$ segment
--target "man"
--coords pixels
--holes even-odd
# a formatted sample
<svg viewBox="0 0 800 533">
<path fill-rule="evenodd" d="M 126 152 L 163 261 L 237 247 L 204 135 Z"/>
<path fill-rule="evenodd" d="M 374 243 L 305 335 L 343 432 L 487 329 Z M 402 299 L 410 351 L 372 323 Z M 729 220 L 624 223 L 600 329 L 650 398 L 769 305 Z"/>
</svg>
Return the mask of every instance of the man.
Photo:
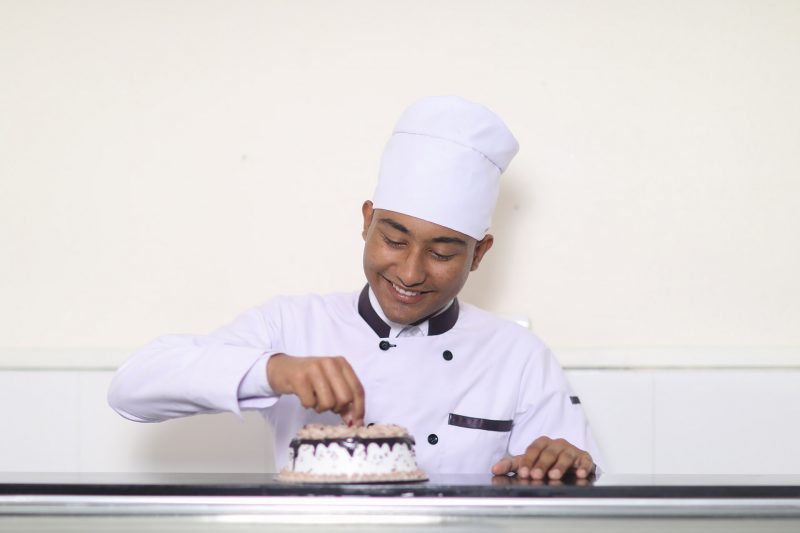
<svg viewBox="0 0 800 533">
<path fill-rule="evenodd" d="M 420 100 L 403 113 L 384 152 L 374 200 L 363 203 L 364 270 L 368 283 L 360 293 L 276 298 L 240 316 L 232 324 L 206 336 L 173 335 L 160 338 L 138 352 L 120 368 L 109 390 L 109 402 L 121 415 L 136 421 L 155 421 L 205 412 L 259 409 L 275 428 L 278 467 L 284 465 L 289 441 L 303 423 L 396 423 L 407 427 L 416 438 L 419 466 L 430 473 L 515 473 L 519 478 L 559 479 L 570 470 L 582 479 L 594 472 L 597 452 L 577 398 L 570 395 L 563 373 L 548 349 L 530 331 L 456 300 L 471 271 L 476 270 L 494 242 L 487 232 L 499 190 L 499 177 L 519 149 L 516 141 L 503 122 L 488 109 L 456 97 L 437 97 Z"/>
</svg>

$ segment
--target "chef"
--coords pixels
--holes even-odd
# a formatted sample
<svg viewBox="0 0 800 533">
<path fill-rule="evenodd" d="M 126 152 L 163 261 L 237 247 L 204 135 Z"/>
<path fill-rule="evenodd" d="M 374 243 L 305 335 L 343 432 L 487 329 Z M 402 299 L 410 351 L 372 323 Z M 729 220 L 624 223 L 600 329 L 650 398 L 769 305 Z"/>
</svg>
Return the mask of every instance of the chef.
<svg viewBox="0 0 800 533">
<path fill-rule="evenodd" d="M 487 232 L 498 195 L 500 176 L 519 149 L 517 142 L 503 122 L 486 107 L 455 97 L 431 97 L 420 100 L 403 113 L 386 147 L 373 200 L 362 204 L 364 249 L 363 264 L 367 285 L 353 293 L 278 297 L 242 314 L 230 324 L 208 335 L 165 335 L 142 348 L 120 367 L 109 389 L 109 403 L 121 416 L 143 423 L 202 413 L 258 409 L 274 427 L 278 468 L 286 464 L 289 440 L 306 423 L 349 424 L 392 423 L 406 426 L 416 439 L 418 465 L 429 473 L 471 473 L 516 474 L 519 478 L 558 479 L 570 472 L 583 479 L 594 471 L 598 453 L 577 397 L 572 395 L 561 368 L 547 347 L 528 329 L 457 300 L 470 272 L 476 270 L 493 245 L 493 236 Z"/>
</svg>

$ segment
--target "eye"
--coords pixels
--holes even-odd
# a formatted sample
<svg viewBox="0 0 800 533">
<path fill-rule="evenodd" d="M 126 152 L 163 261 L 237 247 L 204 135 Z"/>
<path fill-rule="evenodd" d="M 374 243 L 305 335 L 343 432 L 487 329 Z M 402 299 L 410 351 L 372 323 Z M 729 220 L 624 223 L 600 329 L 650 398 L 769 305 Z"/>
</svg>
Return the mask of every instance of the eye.
<svg viewBox="0 0 800 533">
<path fill-rule="evenodd" d="M 435 259 L 439 261 L 449 261 L 455 254 L 446 255 L 440 254 L 433 250 L 429 251 Z"/>
<path fill-rule="evenodd" d="M 389 246 L 393 248 L 400 248 L 403 244 L 402 242 L 396 241 L 393 240 L 389 238 L 384 234 L 382 234 L 383 239 L 385 243 Z"/>
</svg>

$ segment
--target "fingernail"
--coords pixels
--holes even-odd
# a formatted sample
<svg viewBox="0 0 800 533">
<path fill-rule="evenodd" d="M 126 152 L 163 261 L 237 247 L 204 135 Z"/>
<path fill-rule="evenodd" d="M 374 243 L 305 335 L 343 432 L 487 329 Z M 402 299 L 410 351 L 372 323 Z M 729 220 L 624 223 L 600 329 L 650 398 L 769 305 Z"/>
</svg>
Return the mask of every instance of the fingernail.
<svg viewBox="0 0 800 533">
<path fill-rule="evenodd" d="M 520 478 L 526 478 L 529 476 L 530 472 L 528 467 L 523 467 L 522 467 L 518 470 L 518 474 Z"/>
<path fill-rule="evenodd" d="M 557 469 L 553 469 L 549 471 L 548 476 L 552 479 L 560 479 L 561 475 L 561 471 Z"/>
<path fill-rule="evenodd" d="M 585 469 L 581 468 L 582 469 L 578 469 L 576 473 L 577 477 L 582 478 L 588 477 L 587 476 L 587 472 Z"/>
<path fill-rule="evenodd" d="M 541 479 L 544 477 L 544 473 L 541 469 L 537 468 L 533 470 L 532 477 L 535 479 Z"/>
</svg>

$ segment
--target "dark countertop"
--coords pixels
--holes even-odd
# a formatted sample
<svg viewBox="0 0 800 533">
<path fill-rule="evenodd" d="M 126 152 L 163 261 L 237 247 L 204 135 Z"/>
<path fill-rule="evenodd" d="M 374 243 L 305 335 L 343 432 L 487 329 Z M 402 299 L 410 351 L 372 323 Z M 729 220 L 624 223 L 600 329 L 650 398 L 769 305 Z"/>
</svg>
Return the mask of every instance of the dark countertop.
<svg viewBox="0 0 800 533">
<path fill-rule="evenodd" d="M 463 532 L 592 531 L 596 533 L 631 531 L 662 533 L 675 531 L 800 532 L 800 476 L 604 475 L 588 482 L 536 483 L 487 475 L 438 475 L 425 482 L 388 484 L 300 484 L 281 482 L 270 474 L 0 473 L 0 530 L 116 532 L 245 533 L 268 530 L 277 533 L 331 533 L 365 531 L 430 533 L 440 531 Z"/>
<path fill-rule="evenodd" d="M 186 474 L 70 473 L 0 473 L 0 495 L 139 496 L 350 496 L 373 497 L 515 498 L 607 498 L 668 499 L 673 498 L 800 499 L 800 475 L 773 476 L 733 475 L 603 475 L 588 482 L 568 479 L 563 482 L 531 482 L 503 476 L 479 475 L 435 475 L 427 482 L 368 484 L 319 484 L 282 482 L 273 474 Z"/>
</svg>

